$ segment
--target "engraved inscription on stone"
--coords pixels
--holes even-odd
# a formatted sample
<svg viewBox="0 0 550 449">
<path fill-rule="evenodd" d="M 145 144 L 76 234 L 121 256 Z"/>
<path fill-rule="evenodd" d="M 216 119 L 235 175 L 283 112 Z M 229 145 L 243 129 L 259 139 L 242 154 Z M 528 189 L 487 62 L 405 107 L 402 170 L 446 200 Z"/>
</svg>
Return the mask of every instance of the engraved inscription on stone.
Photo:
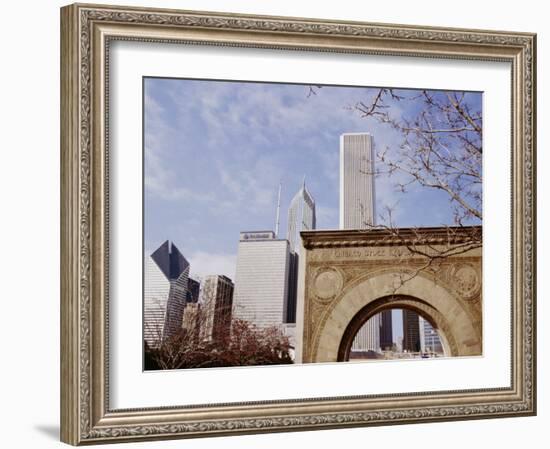
<svg viewBox="0 0 550 449">
<path fill-rule="evenodd" d="M 392 259 L 399 258 L 408 258 L 412 256 L 406 248 L 372 247 L 362 247 L 358 248 L 340 248 L 336 249 L 322 248 L 316 249 L 310 252 L 309 259 L 313 261 L 339 261 L 362 260 Z"/>
</svg>

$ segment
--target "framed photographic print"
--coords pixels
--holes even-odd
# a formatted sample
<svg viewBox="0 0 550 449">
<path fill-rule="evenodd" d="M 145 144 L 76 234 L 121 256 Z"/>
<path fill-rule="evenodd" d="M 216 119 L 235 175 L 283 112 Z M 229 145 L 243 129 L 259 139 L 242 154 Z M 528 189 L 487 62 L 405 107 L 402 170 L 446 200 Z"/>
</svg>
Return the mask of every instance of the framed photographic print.
<svg viewBox="0 0 550 449">
<path fill-rule="evenodd" d="M 61 439 L 72 444 L 160 439 L 529 415 L 536 414 L 535 269 L 535 34 L 504 32 L 76 4 L 61 9 L 62 314 Z"/>
</svg>

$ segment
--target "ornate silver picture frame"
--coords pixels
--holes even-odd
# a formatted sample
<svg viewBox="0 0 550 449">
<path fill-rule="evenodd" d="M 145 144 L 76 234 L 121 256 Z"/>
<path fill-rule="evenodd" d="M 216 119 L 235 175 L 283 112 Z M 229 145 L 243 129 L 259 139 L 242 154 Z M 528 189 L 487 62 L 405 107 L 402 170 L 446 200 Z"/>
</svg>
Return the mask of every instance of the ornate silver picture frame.
<svg viewBox="0 0 550 449">
<path fill-rule="evenodd" d="M 72 445 L 114 442 L 381 425 L 534 415 L 536 411 L 536 319 L 535 288 L 536 232 L 535 228 L 536 70 L 536 35 L 527 33 L 423 27 L 309 19 L 78 4 L 61 8 L 61 440 Z M 289 50 L 297 53 L 393 56 L 454 61 L 502 62 L 510 65 L 511 118 L 498 126 L 509 137 L 511 150 L 510 196 L 511 242 L 510 303 L 501 304 L 510 317 L 510 379 L 507 387 L 446 389 L 442 390 L 336 396 L 329 393 L 314 396 L 217 403 L 161 404 L 157 407 L 113 408 L 112 364 L 109 358 L 113 320 L 109 320 L 114 298 L 109 294 L 117 274 L 110 271 L 112 237 L 110 218 L 114 215 L 110 201 L 110 187 L 117 172 L 111 168 L 110 135 L 116 131 L 110 119 L 110 72 L 117 64 L 109 56 L 115 42 L 141 42 L 162 45 L 205 45 L 223 49 L 262 49 L 268 53 Z M 328 251 L 339 250 L 348 257 L 350 248 L 361 251 L 364 247 L 383 247 L 404 244 L 416 234 L 411 230 L 393 240 L 378 235 L 329 232 L 302 232 L 303 245 L 319 263 Z M 331 282 L 323 301 L 332 296 L 333 283 L 343 283 L 344 275 L 332 267 L 326 272 Z M 318 349 L 312 337 L 303 360 L 312 359 Z M 340 350 L 349 353 L 352 339 L 349 335 Z M 424 243 L 438 245 L 449 233 Z M 452 237 L 458 243 L 464 237 L 460 232 Z M 451 341 L 449 347 L 460 353 L 456 342 Z M 490 255 L 483 254 L 483 264 L 490 262 Z M 382 302 L 372 310 L 385 307 Z"/>
</svg>

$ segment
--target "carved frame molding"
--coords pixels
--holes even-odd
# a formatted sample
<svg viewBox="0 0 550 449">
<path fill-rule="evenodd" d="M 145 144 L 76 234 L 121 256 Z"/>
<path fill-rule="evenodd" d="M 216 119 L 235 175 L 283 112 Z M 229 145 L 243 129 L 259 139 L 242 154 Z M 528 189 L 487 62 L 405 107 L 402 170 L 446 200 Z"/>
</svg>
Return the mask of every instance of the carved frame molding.
<svg viewBox="0 0 550 449">
<path fill-rule="evenodd" d="M 77 4 L 61 8 L 61 310 L 61 440 L 71 444 L 78 444 L 284 431 L 509 416 L 532 415 L 536 412 L 535 273 L 535 68 L 536 38 L 535 34 L 306 19 Z M 513 262 L 513 371 L 511 388 L 377 396 L 298 399 L 294 400 L 135 410 L 110 410 L 108 403 L 108 233 L 108 104 L 107 80 L 109 43 L 113 40 L 198 44 L 225 46 L 412 56 L 427 58 L 448 58 L 507 61 L 512 64 L 513 211 Z"/>
</svg>

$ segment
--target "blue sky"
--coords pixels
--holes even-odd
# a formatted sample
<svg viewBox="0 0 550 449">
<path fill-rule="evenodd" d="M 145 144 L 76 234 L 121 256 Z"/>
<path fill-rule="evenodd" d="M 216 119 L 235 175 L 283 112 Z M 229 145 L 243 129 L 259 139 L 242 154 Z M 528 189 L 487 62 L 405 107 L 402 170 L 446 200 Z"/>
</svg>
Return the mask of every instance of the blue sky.
<svg viewBox="0 0 550 449">
<path fill-rule="evenodd" d="M 224 274 L 233 279 L 240 230 L 273 230 L 275 226 L 278 184 L 282 182 L 280 237 L 286 237 L 287 212 L 290 201 L 301 185 L 303 177 L 316 202 L 317 229 L 334 229 L 338 227 L 339 137 L 344 132 L 367 132 L 372 133 L 376 149 L 397 147 L 402 138 L 394 130 L 371 119 L 364 119 L 350 107 L 361 100 L 367 103 L 376 90 L 370 88 L 325 86 L 314 95 L 308 95 L 309 86 L 285 84 L 145 78 L 144 85 L 144 250 L 148 254 L 167 239 L 172 240 L 191 263 L 191 275 Z M 419 188 L 402 195 L 395 187 L 395 180 L 381 175 L 376 180 L 376 209 L 381 212 L 386 205 L 394 207 L 394 220 L 398 226 L 436 226 L 452 223 L 452 211 L 447 197 L 439 192 Z M 406 117 L 417 112 L 410 103 L 390 102 L 392 115 Z M 481 102 L 481 95 L 475 94 L 473 100 Z"/>
<path fill-rule="evenodd" d="M 373 134 L 376 149 L 397 147 L 401 137 L 389 127 L 361 117 L 349 107 L 361 100 L 368 100 L 375 90 L 361 87 L 324 87 L 308 97 L 308 87 L 303 85 L 145 78 L 144 109 L 145 212 L 144 247 L 146 252 L 153 250 L 167 239 L 172 240 L 191 263 L 191 271 L 197 275 L 220 273 L 233 277 L 239 231 L 275 229 L 277 186 L 282 180 L 281 219 L 281 237 L 286 236 L 286 217 L 289 204 L 305 176 L 307 185 L 316 202 L 318 229 L 338 228 L 338 166 L 339 136 L 345 132 L 369 132 Z M 376 180 L 376 209 L 381 212 L 386 205 L 395 207 L 394 219 L 399 226 L 435 226 L 452 223 L 452 213 L 447 197 L 441 193 L 424 189 L 416 189 L 406 194 L 399 193 L 395 187 L 395 180 L 381 175 Z M 392 113 L 406 115 L 416 111 L 401 109 L 408 105 L 401 103 L 391 104 Z"/>
</svg>

